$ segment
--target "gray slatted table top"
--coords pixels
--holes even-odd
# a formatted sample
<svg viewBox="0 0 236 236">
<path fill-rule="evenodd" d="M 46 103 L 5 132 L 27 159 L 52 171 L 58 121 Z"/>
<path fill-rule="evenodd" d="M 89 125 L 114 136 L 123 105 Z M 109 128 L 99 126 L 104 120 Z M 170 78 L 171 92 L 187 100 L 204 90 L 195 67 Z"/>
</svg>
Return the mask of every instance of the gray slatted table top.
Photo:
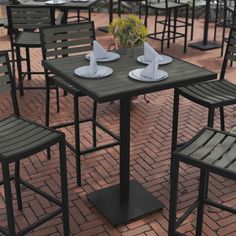
<svg viewBox="0 0 236 236">
<path fill-rule="evenodd" d="M 44 61 L 43 63 L 45 67 L 58 76 L 62 77 L 67 81 L 87 95 L 100 103 L 119 99 L 124 97 L 128 97 L 174 88 L 208 80 L 216 79 L 217 75 L 216 74 L 205 69 L 174 58 L 172 63 L 164 66 L 160 66 L 160 69 L 167 71 L 169 75 L 167 79 L 157 82 L 141 82 L 131 79 L 128 75 L 129 71 L 139 68 L 143 68 L 146 67 L 136 61 L 137 56 L 142 55 L 144 51 L 142 47 L 131 49 L 127 49 L 119 50 L 121 57 L 118 61 L 105 63 L 97 63 L 111 67 L 114 71 L 112 75 L 106 78 L 90 79 L 82 78 L 74 74 L 74 70 L 78 67 L 90 64 L 85 58 L 84 55 L 77 56 L 59 59 L 49 60 Z"/>
<path fill-rule="evenodd" d="M 80 1 L 68 0 L 64 0 L 67 2 L 63 4 L 60 4 L 50 5 L 46 3 L 48 1 L 46 0 L 15 0 L 18 2 L 22 5 L 29 6 L 49 6 L 57 8 L 75 8 L 86 9 L 92 6 L 100 0 L 89 0 L 85 2 Z"/>
</svg>

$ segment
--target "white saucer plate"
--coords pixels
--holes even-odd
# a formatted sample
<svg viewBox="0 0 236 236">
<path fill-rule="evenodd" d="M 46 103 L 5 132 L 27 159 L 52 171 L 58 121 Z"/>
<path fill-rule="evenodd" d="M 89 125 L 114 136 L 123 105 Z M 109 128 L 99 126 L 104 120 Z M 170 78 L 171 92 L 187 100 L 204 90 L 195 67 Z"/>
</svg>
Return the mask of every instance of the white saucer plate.
<svg viewBox="0 0 236 236">
<path fill-rule="evenodd" d="M 159 61 L 159 65 L 165 65 L 171 63 L 173 60 L 173 58 L 169 56 L 165 55 L 160 55 L 161 57 L 161 61 Z M 146 65 L 151 63 L 149 62 L 151 61 L 147 61 L 144 59 L 144 55 L 140 55 L 142 56 L 137 57 L 137 61 L 141 63 Z"/>
<path fill-rule="evenodd" d="M 89 0 L 71 0 L 71 2 L 76 2 L 80 3 L 89 2 Z"/>
<path fill-rule="evenodd" d="M 168 73 L 162 70 L 158 70 L 158 73 L 156 78 L 152 78 L 144 77 L 140 74 L 142 73 L 144 69 L 137 69 L 130 71 L 129 74 L 130 77 L 135 80 L 145 82 L 156 82 L 161 81 L 167 78 L 168 77 Z"/>
<path fill-rule="evenodd" d="M 85 78 L 92 79 L 103 78 L 108 76 L 112 74 L 113 73 L 113 69 L 109 67 L 103 66 L 98 66 L 98 69 L 96 73 L 92 75 L 89 72 L 89 66 L 82 66 L 84 67 L 79 67 L 74 70 L 74 73 L 79 76 Z"/>
<path fill-rule="evenodd" d="M 67 2 L 64 0 L 50 0 L 45 2 L 47 3 L 45 4 L 54 5 L 59 5 L 64 4 Z"/>
<path fill-rule="evenodd" d="M 96 58 L 96 61 L 99 62 L 108 62 L 115 61 L 119 59 L 120 59 L 120 55 L 118 53 L 112 52 L 106 52 L 108 53 L 108 57 L 106 58 L 99 58 L 101 59 Z M 88 54 L 84 57 L 88 60 L 90 60 L 90 55 L 92 54 Z"/>
</svg>

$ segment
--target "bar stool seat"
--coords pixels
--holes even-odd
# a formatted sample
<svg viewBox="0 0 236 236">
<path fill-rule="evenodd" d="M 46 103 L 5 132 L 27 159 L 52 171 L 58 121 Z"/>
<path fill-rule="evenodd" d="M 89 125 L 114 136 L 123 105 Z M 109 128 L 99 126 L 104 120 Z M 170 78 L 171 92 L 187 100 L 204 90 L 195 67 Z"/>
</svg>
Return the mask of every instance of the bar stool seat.
<svg viewBox="0 0 236 236">
<path fill-rule="evenodd" d="M 13 157 L 15 161 L 16 156 L 22 157 L 28 156 L 36 152 L 37 149 L 42 150 L 49 146 L 50 144 L 55 143 L 59 137 L 59 133 L 57 133 L 47 128 L 31 122 L 27 121 L 20 117 L 16 116 L 12 116 L 0 121 L 0 160 L 10 159 Z"/>
<path fill-rule="evenodd" d="M 236 209 L 221 203 L 211 200 L 208 196 L 208 183 L 209 173 L 213 173 L 229 179 L 236 180 L 236 136 L 228 133 L 209 128 L 203 128 L 197 135 L 184 145 L 182 147 L 178 148 L 172 153 L 171 166 L 171 181 L 170 200 L 169 223 L 169 227 L 168 236 L 178 236 L 177 230 L 189 215 L 197 208 L 196 236 L 202 236 L 202 229 L 204 214 L 204 205 L 206 204 L 234 214 L 236 214 Z M 179 167 L 180 161 L 200 169 L 200 180 L 199 184 L 198 197 L 196 201 L 177 219 L 177 207 Z"/>
<path fill-rule="evenodd" d="M 41 45 L 40 36 L 39 32 L 29 32 L 23 31 L 25 32 L 20 32 L 16 39 L 16 42 L 13 44 L 15 45 L 23 47 L 40 47 Z"/>
<path fill-rule="evenodd" d="M 166 10 L 167 7 L 166 6 L 165 2 L 161 2 L 159 3 L 149 4 L 147 5 L 151 8 L 153 7 L 155 10 L 156 8 Z M 177 8 L 182 7 L 180 6 L 184 6 L 187 4 L 175 2 L 168 2 L 168 9 Z"/>
<path fill-rule="evenodd" d="M 192 101 L 196 102 L 201 105 L 208 107 L 216 106 L 215 107 L 230 105 L 236 103 L 236 85 L 226 80 L 217 80 L 215 81 L 211 81 L 180 88 L 177 89 L 179 93 L 180 94 L 185 97 Z"/>
</svg>

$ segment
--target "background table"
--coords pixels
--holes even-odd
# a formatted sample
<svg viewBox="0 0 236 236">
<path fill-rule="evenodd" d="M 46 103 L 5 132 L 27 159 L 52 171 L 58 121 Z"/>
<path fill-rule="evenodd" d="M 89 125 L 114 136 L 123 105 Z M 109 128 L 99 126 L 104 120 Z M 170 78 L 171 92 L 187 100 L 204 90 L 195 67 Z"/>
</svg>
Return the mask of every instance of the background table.
<svg viewBox="0 0 236 236">
<path fill-rule="evenodd" d="M 197 49 L 204 50 L 209 50 L 219 48 L 219 45 L 217 43 L 211 42 L 208 41 L 208 36 L 209 24 L 210 8 L 210 4 L 211 0 L 206 0 L 205 15 L 204 30 L 203 37 L 203 41 L 199 42 L 197 42 L 189 44 L 189 46 Z"/>
<path fill-rule="evenodd" d="M 130 98 L 133 96 L 149 93 L 191 84 L 195 82 L 200 82 L 217 78 L 216 74 L 199 67 L 174 58 L 173 63 L 160 67 L 169 73 L 169 77 L 165 80 L 159 82 L 149 83 L 134 81 L 128 77 L 129 71 L 136 68 L 145 67 L 136 61 L 137 56 L 142 55 L 143 48 L 125 49 L 119 51 L 121 57 L 120 61 L 105 63 L 109 67 L 113 68 L 114 72 L 111 76 L 100 79 L 86 79 L 78 77 L 74 74 L 74 70 L 79 66 L 88 65 L 88 61 L 82 56 L 72 57 L 60 59 L 43 61 L 43 65 L 53 73 L 63 78 L 68 82 L 79 89 L 84 93 L 100 103 L 116 100 L 120 99 L 120 184 L 87 194 L 88 197 L 113 225 L 117 225 L 122 223 L 126 223 L 131 220 L 146 214 L 154 212 L 163 208 L 163 206 L 161 202 L 134 180 L 130 181 L 129 175 L 130 169 Z"/>
</svg>

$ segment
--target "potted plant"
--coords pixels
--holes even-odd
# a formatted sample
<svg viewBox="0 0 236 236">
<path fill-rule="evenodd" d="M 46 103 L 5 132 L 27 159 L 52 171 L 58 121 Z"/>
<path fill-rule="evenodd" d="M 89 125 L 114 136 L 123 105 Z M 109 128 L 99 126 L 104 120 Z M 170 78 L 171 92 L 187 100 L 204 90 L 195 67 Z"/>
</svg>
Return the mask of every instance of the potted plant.
<svg viewBox="0 0 236 236">
<path fill-rule="evenodd" d="M 109 32 L 113 35 L 114 39 L 114 44 L 116 49 L 121 48 L 133 47 L 143 45 L 144 41 L 146 41 L 147 37 L 147 29 L 142 22 L 137 16 L 131 14 L 124 18 L 118 18 L 113 21 L 109 27 Z"/>
</svg>

